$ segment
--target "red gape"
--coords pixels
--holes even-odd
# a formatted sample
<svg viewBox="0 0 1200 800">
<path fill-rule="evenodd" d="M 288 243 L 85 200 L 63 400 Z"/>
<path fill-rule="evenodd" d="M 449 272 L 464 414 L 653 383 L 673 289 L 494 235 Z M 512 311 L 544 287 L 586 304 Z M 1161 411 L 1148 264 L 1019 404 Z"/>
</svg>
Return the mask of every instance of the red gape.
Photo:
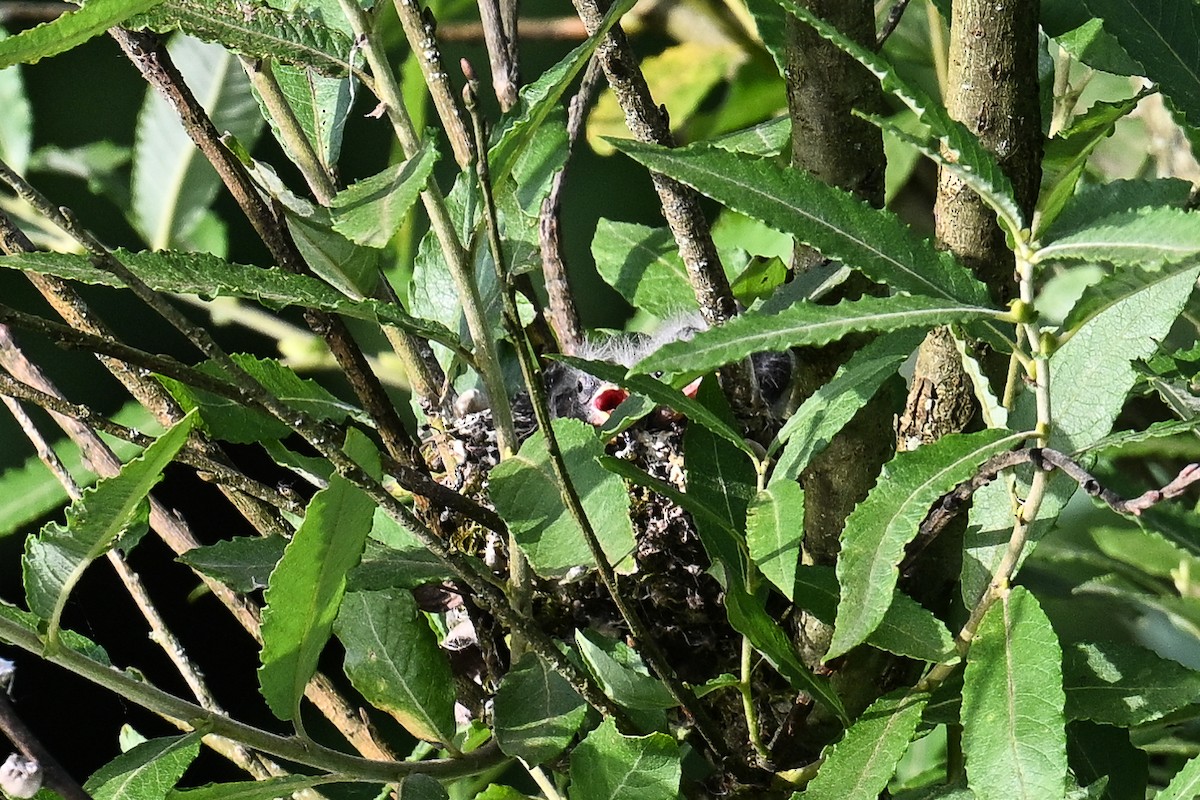
<svg viewBox="0 0 1200 800">
<path fill-rule="evenodd" d="M 629 395 L 625 390 L 615 387 L 611 387 L 598 392 L 593 399 L 593 406 L 595 410 L 607 414 L 611 414 Z"/>
</svg>

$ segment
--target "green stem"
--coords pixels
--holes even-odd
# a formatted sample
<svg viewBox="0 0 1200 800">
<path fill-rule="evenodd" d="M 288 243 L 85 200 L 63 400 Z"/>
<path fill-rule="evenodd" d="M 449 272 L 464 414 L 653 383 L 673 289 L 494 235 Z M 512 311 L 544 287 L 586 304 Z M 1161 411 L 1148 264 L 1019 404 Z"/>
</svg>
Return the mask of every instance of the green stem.
<svg viewBox="0 0 1200 800">
<path fill-rule="evenodd" d="M 440 779 L 470 775 L 505 758 L 497 749 L 485 747 L 459 759 L 445 759 L 423 762 L 376 761 L 353 756 L 294 737 L 281 736 L 258 729 L 174 696 L 128 674 L 96 661 L 68 648 L 59 648 L 53 653 L 46 653 L 42 638 L 4 614 L 0 619 L 0 638 L 109 690 L 129 701 L 160 715 L 183 722 L 190 728 L 223 736 L 278 758 L 333 773 L 341 773 L 361 781 L 396 782 L 411 774 L 426 774 Z"/>
</svg>

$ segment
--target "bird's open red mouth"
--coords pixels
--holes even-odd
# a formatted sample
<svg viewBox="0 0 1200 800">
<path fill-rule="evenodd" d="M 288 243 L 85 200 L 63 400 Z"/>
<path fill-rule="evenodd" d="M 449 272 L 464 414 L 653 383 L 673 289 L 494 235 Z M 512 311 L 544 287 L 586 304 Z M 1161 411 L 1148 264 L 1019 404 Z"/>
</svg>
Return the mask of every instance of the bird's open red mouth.
<svg viewBox="0 0 1200 800">
<path fill-rule="evenodd" d="M 616 387 L 601 390 L 594 398 L 594 406 L 596 410 L 610 415 L 619 405 L 627 399 L 629 395 L 627 391 Z"/>
</svg>

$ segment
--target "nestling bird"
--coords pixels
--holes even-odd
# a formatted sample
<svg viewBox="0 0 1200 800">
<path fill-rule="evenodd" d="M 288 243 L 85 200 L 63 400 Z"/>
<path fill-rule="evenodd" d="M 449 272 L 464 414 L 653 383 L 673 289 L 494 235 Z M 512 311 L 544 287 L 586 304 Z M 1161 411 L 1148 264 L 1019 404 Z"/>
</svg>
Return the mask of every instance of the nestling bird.
<svg viewBox="0 0 1200 800">
<path fill-rule="evenodd" d="M 546 382 L 551 414 L 555 417 L 569 417 L 583 420 L 597 426 L 602 425 L 628 395 L 624 389 L 566 364 L 556 362 L 546 370 Z M 590 341 L 576 349 L 575 355 L 588 360 L 603 361 L 629 367 L 651 357 L 667 344 L 689 340 L 707 327 L 699 315 L 689 315 L 669 320 L 651 334 L 617 334 L 598 341 Z M 776 412 L 792 383 L 792 357 L 790 353 L 764 353 L 751 355 L 755 378 L 764 400 Z M 689 396 L 694 396 L 700 384 L 699 379 L 682 390 Z"/>
</svg>

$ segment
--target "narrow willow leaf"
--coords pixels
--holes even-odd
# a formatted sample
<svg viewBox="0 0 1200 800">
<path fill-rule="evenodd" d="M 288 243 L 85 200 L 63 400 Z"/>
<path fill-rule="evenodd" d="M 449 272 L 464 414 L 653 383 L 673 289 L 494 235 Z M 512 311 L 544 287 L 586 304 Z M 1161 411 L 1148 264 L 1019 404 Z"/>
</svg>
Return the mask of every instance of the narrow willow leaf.
<svg viewBox="0 0 1200 800">
<path fill-rule="evenodd" d="M 1177 663 L 1160 657 L 1151 651 L 1127 644 L 1098 641 L 1075 643 L 1064 649 L 1063 671 L 1066 694 L 1066 713 L 1069 719 L 1084 719 L 1121 727 L 1132 727 L 1161 717 L 1194 701 L 1200 694 L 1200 674 Z"/>
<path fill-rule="evenodd" d="M 1184 114 L 1192 126 L 1200 125 L 1200 46 L 1194 34 L 1200 26 L 1200 11 L 1191 0 L 1084 0 L 1083 4 L 1092 15 L 1103 19 L 1105 30 L 1117 39 L 1123 49 L 1144 66 L 1145 76 L 1156 82 L 1161 90 Z"/>
<path fill-rule="evenodd" d="M 274 535 L 265 537 L 253 536 L 241 536 L 211 545 L 196 547 L 180 555 L 177 560 L 239 592 L 248 593 L 267 587 L 269 576 L 282 557 L 287 541 L 283 536 Z"/>
<path fill-rule="evenodd" d="M 783 446 L 770 480 L 771 484 L 796 480 L 809 463 L 875 394 L 881 385 L 899 369 L 926 336 L 923 329 L 899 330 L 877 338 L 856 352 L 835 374 L 833 378 L 807 398 L 783 426 L 768 452 L 772 452 Z"/>
<path fill-rule="evenodd" d="M 725 150 L 759 156 L 769 157 L 778 156 L 790 144 L 791 128 L 791 119 L 786 116 L 781 116 L 738 131 L 733 132 L 707 141 L 707 143 Z M 762 0 L 763 3 L 779 8 L 772 0 Z"/>
<path fill-rule="evenodd" d="M 397 305 L 371 300 L 353 301 L 326 284 L 309 276 L 293 274 L 278 268 L 262 268 L 231 263 L 205 253 L 159 252 L 134 252 L 118 249 L 113 254 L 134 274 L 157 291 L 193 294 L 208 298 L 226 296 L 251 299 L 272 307 L 293 305 L 338 313 L 355 318 L 395 325 L 417 335 L 459 350 L 463 347 L 458 338 L 442 325 L 410 316 Z M 95 268 L 84 255 L 41 252 L 0 257 L 0 267 L 30 271 L 94 285 L 123 286 L 112 274 Z"/>
<path fill-rule="evenodd" d="M 812 27 L 822 36 L 863 65 L 879 79 L 883 90 L 897 98 L 916 114 L 919 121 L 928 126 L 937 144 L 931 142 L 922 146 L 922 150 L 975 191 L 997 214 L 1003 228 L 1014 235 L 1027 226 L 1024 217 L 1016 202 L 1013 187 L 993 156 L 963 124 L 951 118 L 945 106 L 903 80 L 882 57 L 852 40 L 794 0 L 776 0 L 788 11 Z M 889 125 L 893 134 L 901 136 L 905 133 Z"/>
<path fill-rule="evenodd" d="M 599 275 L 633 306 L 663 320 L 697 308 L 684 266 L 671 232 L 665 228 L 652 228 L 631 223 L 616 222 L 602 218 L 598 222 L 591 249 Z"/>
<path fill-rule="evenodd" d="M 151 88 L 137 119 L 131 183 L 132 222 L 152 250 L 193 249 L 189 238 L 210 206 L 222 184 L 219 177 L 185 131 L 175 110 L 165 98 Z M 234 56 L 220 46 L 181 36 L 172 39 L 168 45 L 168 52 L 194 94 L 219 131 L 230 133 L 249 147 L 264 124 L 247 78 Z"/>
<path fill-rule="evenodd" d="M 311 67 L 301 67 L 277 63 L 271 65 L 271 72 L 303 133 L 324 168 L 328 171 L 336 166 L 340 152 L 345 124 L 350 116 L 350 104 L 352 100 L 351 79 L 326 76 Z M 267 118 L 273 133 L 292 161 L 296 160 L 285 137 L 281 133 L 259 98 L 262 115 Z"/>
<path fill-rule="evenodd" d="M 1073 196 L 1087 161 L 1094 149 L 1114 132 L 1117 121 L 1129 114 L 1137 105 L 1140 96 L 1112 103 L 1097 102 L 1084 114 L 1076 118 L 1068 129 L 1046 142 L 1042 168 L 1041 189 L 1036 208 L 1035 238 L 1041 237 L 1049 226 L 1053 224 Z"/>
<path fill-rule="evenodd" d="M 651 676 L 636 652 L 623 642 L 605 639 L 598 632 L 589 630 L 575 630 L 575 640 L 585 664 L 607 695 L 624 708 L 638 710 L 660 710 L 674 707 L 678 704 L 660 680 Z"/>
<path fill-rule="evenodd" d="M 1033 253 L 1031 261 L 1037 263 L 1072 260 L 1148 266 L 1194 259 L 1200 250 L 1200 215 L 1179 209 L 1166 207 L 1152 207 L 1123 212 L 1097 219 L 1093 224 L 1045 244 Z"/>
<path fill-rule="evenodd" d="M 663 372 L 668 373 L 705 372 L 739 360 L 757 352 L 781 352 L 795 346 L 818 346 L 840 338 L 851 332 L 877 331 L 882 332 L 910 328 L 930 329 L 936 325 L 995 317 L 1000 313 L 989 308 L 918 296 L 898 296 L 887 298 L 869 297 L 828 306 L 802 302 L 775 314 L 764 314 L 751 311 L 742 314 L 720 327 L 697 333 L 691 341 L 670 343 L 634 366 L 631 371 L 642 373 Z"/>
<path fill-rule="evenodd" d="M 583 722 L 587 711 L 586 703 L 564 678 L 552 669 L 535 653 L 529 651 L 504 675 L 494 701 L 495 734 L 499 747 L 508 756 L 522 759 L 531 764 L 541 764 L 560 755 L 572 741 Z"/>
<path fill-rule="evenodd" d="M 0 70 L 0 107 L 6 110 L 0 117 L 0 158 L 19 174 L 25 175 L 30 162 L 33 123 L 31 106 L 25 88 L 23 69 L 17 66 Z M 8 38 L 8 33 L 0 27 L 0 42 Z"/>
<path fill-rule="evenodd" d="M 1167 787 L 1155 795 L 1155 800 L 1193 800 L 1200 791 L 1200 755 L 1189 760 L 1180 771 L 1176 773 Z"/>
<path fill-rule="evenodd" d="M 1098 452 L 1161 438 L 1169 438 L 1184 433 L 1193 432 L 1200 428 L 1200 418 L 1153 423 L 1144 430 L 1121 431 L 1102 438 L 1076 452 L 1076 456 L 1083 453 Z"/>
<path fill-rule="evenodd" d="M 909 689 L 899 689 L 874 701 L 845 733 L 842 739 L 830 747 L 816 776 L 803 793 L 804 800 L 876 800 L 892 778 L 896 765 L 907 749 L 928 700 L 928 694 L 911 694 Z"/>
<path fill-rule="evenodd" d="M 345 662 L 346 673 L 355 688 L 371 705 L 392 715 L 411 735 L 423 740 L 442 743 L 451 741 L 455 733 L 454 706 L 455 701 L 454 678 L 445 652 L 438 646 L 437 637 L 418 608 L 411 592 L 403 590 L 349 593 L 342 602 L 335 626 L 338 638 L 346 649 Z"/>
<path fill-rule="evenodd" d="M 1105 276 L 1098 282 L 1086 287 L 1062 324 L 1063 331 L 1071 333 L 1079 329 L 1092 318 L 1164 282 L 1178 283 L 1177 278 L 1182 274 L 1196 275 L 1197 271 L 1196 265 L 1200 259 L 1190 258 L 1174 264 L 1165 265 L 1158 269 L 1146 269 L 1136 266 L 1119 267 L 1113 274 Z"/>
<path fill-rule="evenodd" d="M 884 618 L 866 640 L 869 645 L 894 654 L 932 663 L 941 663 L 954 657 L 954 641 L 945 624 L 913 599 L 896 588 Z M 839 589 L 833 568 L 809 565 L 799 567 L 794 593 L 796 605 L 810 612 L 819 620 L 829 625 L 834 623 L 839 597 Z"/>
<path fill-rule="evenodd" d="M 273 8 L 265 4 L 240 0 L 169 0 L 146 14 L 131 21 L 131 27 L 144 27 L 163 34 L 177 29 L 204 41 L 219 43 L 233 53 L 259 58 L 269 57 L 297 66 L 309 66 L 329 76 L 345 76 L 354 57 L 353 41 L 347 34 L 304 15 Z"/>
<path fill-rule="evenodd" d="M 987 303 L 987 288 L 947 252 L 937 250 L 931 241 L 918 236 L 892 212 L 875 209 L 853 195 L 826 184 L 804 171 L 781 165 L 777 161 L 736 153 L 705 145 L 671 149 L 628 141 L 613 142 L 620 150 L 648 168 L 689 185 L 727 207 L 758 220 L 833 258 L 894 289 L 969 304 Z"/>
<path fill-rule="evenodd" d="M 740 532 L 736 531 L 717 507 L 710 504 L 711 499 L 680 491 L 670 484 L 653 477 L 624 460 L 604 455 L 598 461 L 602 467 L 632 483 L 650 489 L 687 511 L 697 523 L 697 532 L 711 562 L 726 565 L 727 569 L 740 573 L 744 570 L 745 558 L 742 549 Z"/>
<path fill-rule="evenodd" d="M 846 724 L 850 723 L 843 704 L 826 677 L 815 674 L 800 661 L 788 636 L 755 598 L 744 590 L 739 582 L 726 587 L 726 607 L 730 625 L 747 639 L 758 652 L 762 654 L 776 671 L 787 680 L 793 689 L 809 693 L 824 705 Z"/>
<path fill-rule="evenodd" d="M 438 157 L 433 137 L 426 135 L 419 150 L 410 158 L 376 175 L 357 182 L 338 193 L 331 202 L 334 229 L 356 243 L 375 248 L 384 248 L 401 224 L 427 182 Z"/>
<path fill-rule="evenodd" d="M 183 736 L 157 738 L 145 741 L 118 756 L 95 772 L 84 785 L 84 790 L 95 800 L 124 800 L 128 798 L 166 797 L 199 753 L 201 736 L 197 731 Z"/>
<path fill-rule="evenodd" d="M 1067 773 L 1061 655 L 1058 639 L 1034 597 L 1022 587 L 1015 587 L 992 606 L 983 619 L 970 650 L 964 680 L 962 708 L 963 745 L 968 783 L 980 800 L 1048 800 L 1065 797 Z"/>
<path fill-rule="evenodd" d="M 273 438 L 282 439 L 291 434 L 291 428 L 281 421 L 256 408 L 250 408 L 237 401 L 189 386 L 170 378 L 159 376 L 159 380 L 186 412 L 197 408 L 205 429 L 212 437 L 235 443 L 253 443 Z M 302 412 L 318 420 L 341 423 L 350 418 L 362 420 L 364 416 L 360 410 L 338 398 L 314 380 L 301 378 L 293 371 L 273 359 L 260 359 L 248 354 L 232 354 L 231 359 L 257 382 L 290 409 Z M 218 379 L 225 379 L 224 369 L 212 362 L 206 362 L 198 367 L 199 371 Z"/>
<path fill-rule="evenodd" d="M 898 567 L 906 546 L 916 534 L 920 524 L 938 498 L 974 474 L 979 465 L 992 456 L 1018 446 L 1026 436 L 1001 429 L 991 429 L 971 434 L 952 434 L 914 451 L 899 453 L 885 466 L 877 484 L 846 520 L 837 567 L 841 596 L 835 629 L 826 660 L 838 657 L 865 640 L 884 617 L 898 579 Z"/>
<path fill-rule="evenodd" d="M 609 8 L 596 32 L 533 82 L 521 88 L 518 106 L 498 124 L 489 152 L 489 164 L 493 181 L 498 185 L 509 173 L 527 141 L 553 109 L 609 31 L 634 4 L 635 0 L 618 0 Z"/>
<path fill-rule="evenodd" d="M 288 797 L 298 792 L 320 785 L 347 781 L 344 776 L 334 774 L 313 776 L 299 775 L 285 775 L 258 780 L 223 783 L 211 783 L 198 788 L 172 791 L 166 796 L 168 800 L 274 800 L 281 797 Z"/>
<path fill-rule="evenodd" d="M 1046 241 L 1053 241 L 1067 236 L 1092 225 L 1096 220 L 1122 213 L 1150 207 L 1167 207 L 1183 209 L 1188 207 L 1192 184 L 1188 181 L 1176 178 L 1160 178 L 1149 180 L 1116 180 L 1100 185 L 1083 185 L 1068 202 L 1057 219 L 1047 228 L 1038 234 Z"/>
<path fill-rule="evenodd" d="M 55 523 L 48 523 L 38 536 L 27 538 L 23 563 L 24 586 L 29 609 L 48 623 L 47 644 L 52 648 L 57 642 L 62 611 L 69 595 L 89 564 L 109 550 L 130 523 L 152 488 L 161 480 L 162 472 L 184 445 L 196 420 L 195 414 L 189 414 L 157 439 L 138 457 L 126 464 L 118 475 L 103 480 L 87 491 L 67 509 L 66 526 Z"/>
<path fill-rule="evenodd" d="M 677 800 L 681 777 L 681 758 L 678 746 L 672 737 L 661 733 L 653 733 L 646 736 L 624 736 L 618 731 L 614 721 L 609 717 L 573 751 L 570 766 L 571 800 L 622 800 L 635 797 L 639 800 Z"/>
<path fill-rule="evenodd" d="M 643 375 L 628 375 L 623 367 L 605 362 L 593 361 L 567 356 L 559 356 L 554 358 L 601 379 L 615 384 L 633 393 L 647 397 L 659 405 L 673 409 L 715 434 L 749 455 L 754 456 L 754 450 L 734 428 L 731 423 L 679 390 L 651 377 Z"/>
<path fill-rule="evenodd" d="M 594 561 L 577 523 L 567 511 L 551 467 L 544 436 L 540 431 L 524 442 L 518 454 L 501 462 L 489 475 L 489 494 L 536 574 L 548 578 L 561 578 L 577 566 L 594 566 Z M 620 572 L 628 572 L 635 567 L 629 557 L 634 548 L 633 529 L 629 514 L 629 497 L 622 482 L 595 462 L 603 453 L 603 447 L 591 426 L 578 420 L 560 419 L 553 422 L 554 430 L 568 470 L 595 533 L 611 565 Z"/>
<path fill-rule="evenodd" d="M 718 530 L 703 530 L 710 525 L 706 517 L 696 517 L 695 522 L 702 542 L 717 541 L 726 529 L 737 532 L 739 540 L 745 528 L 748 508 L 757 491 L 757 472 L 751 457 L 725 439 L 698 425 L 687 427 L 684 436 L 684 464 L 689 495 L 700 499 L 717 513 L 723 523 Z M 706 381 L 701 383 L 696 399 L 730 422 L 733 416 L 716 381 Z M 718 562 L 728 571 L 740 576 L 746 574 L 741 566 L 742 546 L 735 550 L 737 561 L 726 560 L 735 557 L 734 552 L 720 552 Z M 727 574 L 729 580 L 741 579 Z"/>
<path fill-rule="evenodd" d="M 317 661 L 329 637 L 345 592 L 347 573 L 358 563 L 372 522 L 375 504 L 363 491 L 335 473 L 326 488 L 318 492 L 309 503 L 304 519 L 271 577 L 264 595 L 266 603 L 262 616 L 262 664 L 258 672 L 261 691 L 272 711 L 282 720 L 296 719 L 305 686 L 316 670 Z M 363 434 L 352 428 L 348 431 L 345 450 L 356 463 L 366 464 L 369 472 L 378 473 L 377 450 Z"/>
<path fill-rule="evenodd" d="M 15 35 L 0 40 L 0 69 L 21 63 L 35 63 L 42 58 L 55 55 L 73 48 L 134 16 L 150 9 L 163 0 L 87 0 L 81 8 L 65 12 L 53 20 L 25 30 Z"/>
<path fill-rule="evenodd" d="M 1131 362 L 1150 357 L 1170 330 L 1192 292 L 1200 268 L 1193 268 L 1130 292 L 1087 320 L 1068 341 L 1056 350 L 1049 360 L 1051 406 L 1054 416 L 1049 445 L 1064 452 L 1080 451 L 1110 432 L 1138 376 Z M 1013 519 L 1009 488 L 1001 482 L 994 482 L 975 493 L 968 523 L 980 532 L 968 541 L 964 555 L 962 587 L 964 599 L 972 606 L 989 581 L 1005 551 Z M 1044 534 L 1078 486 L 1063 475 L 1054 475 L 1030 536 L 1035 541 Z M 1009 420 L 1013 427 L 1034 426 L 1037 415 L 1032 391 L 1019 396 Z M 1018 492 L 1029 484 L 1022 478 L 1018 480 Z"/>
<path fill-rule="evenodd" d="M 803 534 L 804 506 L 804 492 L 797 483 L 789 480 L 771 484 L 756 496 L 748 511 L 746 537 L 750 556 L 764 576 L 792 602 Z"/>
</svg>

